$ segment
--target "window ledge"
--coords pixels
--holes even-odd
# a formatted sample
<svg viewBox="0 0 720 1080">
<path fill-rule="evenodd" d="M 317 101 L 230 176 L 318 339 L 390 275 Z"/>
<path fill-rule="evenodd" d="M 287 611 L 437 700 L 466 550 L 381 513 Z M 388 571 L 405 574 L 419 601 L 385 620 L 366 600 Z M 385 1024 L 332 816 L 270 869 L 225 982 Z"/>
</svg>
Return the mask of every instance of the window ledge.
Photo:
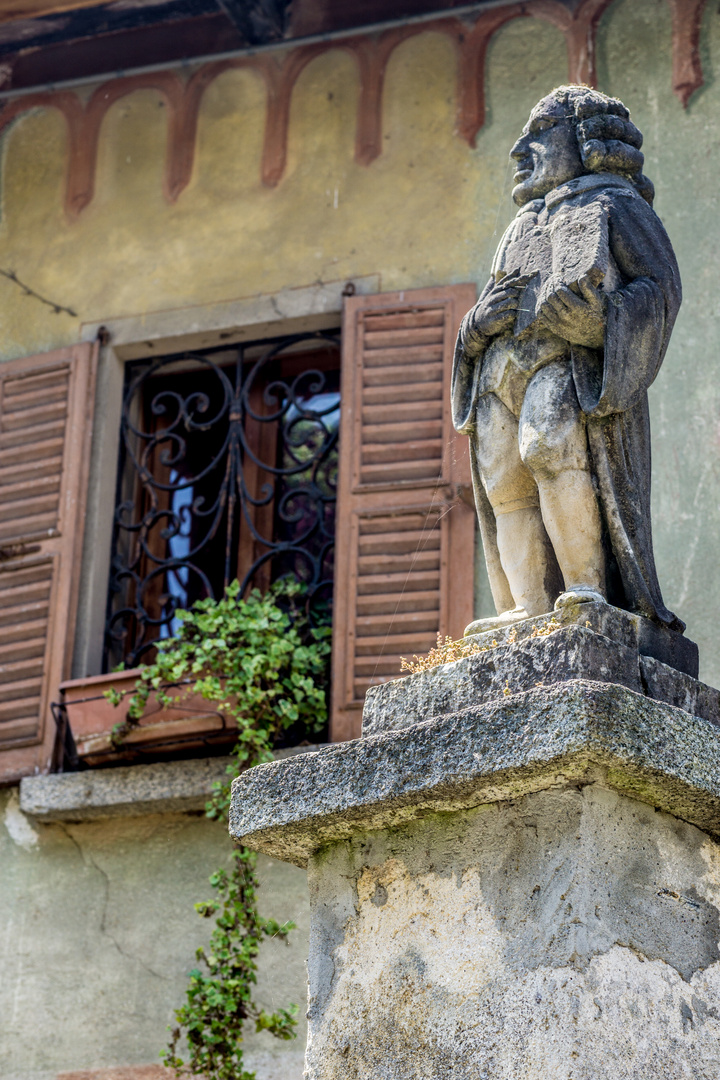
<svg viewBox="0 0 720 1080">
<path fill-rule="evenodd" d="M 65 773 L 24 777 L 20 785 L 20 809 L 39 821 L 58 821 L 75 822 L 122 816 L 137 816 L 153 813 L 202 811 L 212 794 L 214 783 L 225 778 L 230 757 L 217 757 Z M 277 751 L 276 758 L 282 758 L 319 749 L 317 745 L 305 745 Z"/>
</svg>

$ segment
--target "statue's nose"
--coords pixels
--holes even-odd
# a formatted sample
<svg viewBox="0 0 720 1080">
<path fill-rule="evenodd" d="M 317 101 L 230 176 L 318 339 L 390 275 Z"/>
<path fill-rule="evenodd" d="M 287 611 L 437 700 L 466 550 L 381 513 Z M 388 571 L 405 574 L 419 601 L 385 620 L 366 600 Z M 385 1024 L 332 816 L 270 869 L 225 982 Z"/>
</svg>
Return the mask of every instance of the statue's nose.
<svg viewBox="0 0 720 1080">
<path fill-rule="evenodd" d="M 511 149 L 509 155 L 511 159 L 520 160 L 526 156 L 528 148 L 528 141 L 526 135 L 521 135 Z"/>
</svg>

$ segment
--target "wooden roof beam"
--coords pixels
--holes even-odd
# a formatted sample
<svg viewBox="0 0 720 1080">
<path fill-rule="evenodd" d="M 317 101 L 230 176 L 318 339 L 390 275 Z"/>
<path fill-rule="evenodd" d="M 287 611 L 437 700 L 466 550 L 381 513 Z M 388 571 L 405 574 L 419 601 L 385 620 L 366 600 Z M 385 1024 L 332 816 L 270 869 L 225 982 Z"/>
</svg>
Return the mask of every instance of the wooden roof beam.
<svg viewBox="0 0 720 1080">
<path fill-rule="evenodd" d="M 285 37 L 288 23 L 289 0 L 217 0 L 218 6 L 227 16 L 249 45 L 258 45 L 281 40 Z"/>
</svg>

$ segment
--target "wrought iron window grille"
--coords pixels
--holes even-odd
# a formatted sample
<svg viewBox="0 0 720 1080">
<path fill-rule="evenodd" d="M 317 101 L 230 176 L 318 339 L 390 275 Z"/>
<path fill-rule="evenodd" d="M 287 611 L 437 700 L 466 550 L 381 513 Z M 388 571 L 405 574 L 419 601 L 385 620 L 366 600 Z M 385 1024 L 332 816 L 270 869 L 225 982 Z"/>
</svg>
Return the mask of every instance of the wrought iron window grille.
<svg viewBox="0 0 720 1080">
<path fill-rule="evenodd" d="M 136 362 L 127 366 L 121 424 L 119 464 L 106 625 L 104 671 L 122 661 L 128 668 L 148 658 L 156 640 L 173 634 L 177 610 L 207 596 L 218 597 L 230 581 L 239 578 L 243 594 L 253 586 L 262 588 L 287 573 L 306 583 L 311 605 L 331 604 L 340 404 L 338 334 L 321 332 Z"/>
</svg>

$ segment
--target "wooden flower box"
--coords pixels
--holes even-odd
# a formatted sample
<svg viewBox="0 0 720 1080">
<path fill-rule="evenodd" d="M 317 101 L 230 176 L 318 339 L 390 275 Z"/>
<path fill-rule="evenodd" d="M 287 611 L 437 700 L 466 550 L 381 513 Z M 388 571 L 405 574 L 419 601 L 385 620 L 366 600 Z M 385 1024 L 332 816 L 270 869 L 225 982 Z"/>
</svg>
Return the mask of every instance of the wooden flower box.
<svg viewBox="0 0 720 1080">
<path fill-rule="evenodd" d="M 165 708 L 152 693 L 141 721 L 124 736 L 122 748 L 115 748 L 111 739 L 113 728 L 126 719 L 139 668 L 121 672 L 66 681 L 60 687 L 63 702 L 80 761 L 92 767 L 122 761 L 180 755 L 205 749 L 212 753 L 216 748 L 229 748 L 237 738 L 236 720 L 220 707 L 221 703 L 203 698 L 201 694 L 190 692 L 187 686 L 171 686 L 166 691 L 174 701 Z M 103 694 L 111 688 L 127 694 L 116 708 Z"/>
</svg>

